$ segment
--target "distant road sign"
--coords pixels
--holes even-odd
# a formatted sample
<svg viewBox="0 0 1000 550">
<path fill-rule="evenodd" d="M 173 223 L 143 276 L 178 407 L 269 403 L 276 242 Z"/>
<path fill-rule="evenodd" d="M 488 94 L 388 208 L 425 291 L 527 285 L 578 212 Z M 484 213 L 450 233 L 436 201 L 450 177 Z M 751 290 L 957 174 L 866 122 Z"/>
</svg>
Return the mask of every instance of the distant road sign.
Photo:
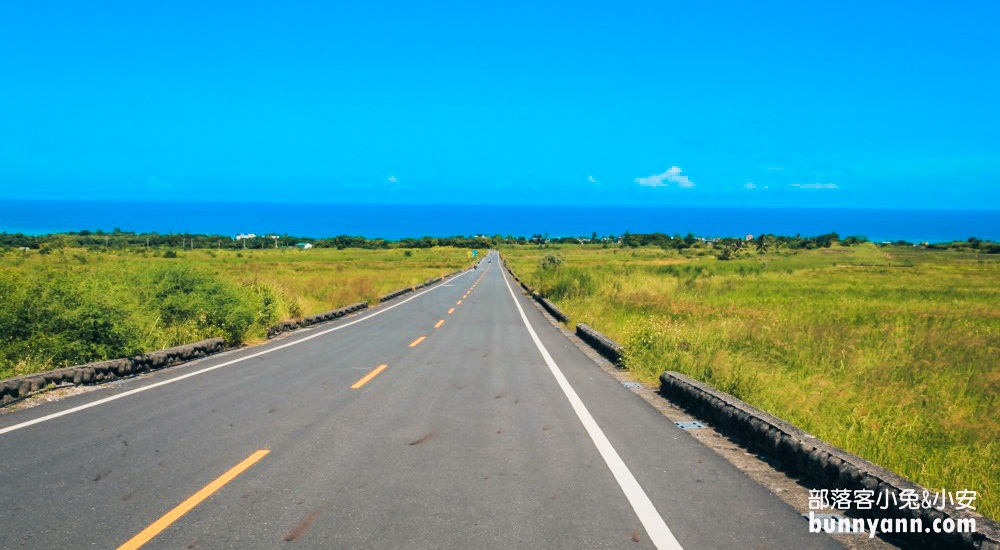
<svg viewBox="0 0 1000 550">
<path fill-rule="evenodd" d="M 472 256 L 475 257 L 478 255 L 478 250 L 474 250 L 476 249 L 472 250 Z"/>
</svg>

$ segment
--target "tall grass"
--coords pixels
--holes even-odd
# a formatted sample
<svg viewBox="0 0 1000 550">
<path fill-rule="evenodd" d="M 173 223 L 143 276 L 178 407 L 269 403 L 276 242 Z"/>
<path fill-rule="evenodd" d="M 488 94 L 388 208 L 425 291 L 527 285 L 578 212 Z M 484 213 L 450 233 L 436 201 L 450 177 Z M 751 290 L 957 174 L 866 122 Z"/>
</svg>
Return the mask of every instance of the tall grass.
<svg viewBox="0 0 1000 550">
<path fill-rule="evenodd" d="M 175 252 L 158 257 L 141 250 L 105 252 L 61 249 L 54 253 L 9 251 L 0 255 L 0 379 L 69 365 L 125 356 L 211 337 L 222 337 L 232 344 L 264 339 L 267 328 L 280 320 L 305 316 L 360 301 L 376 302 L 379 295 L 455 270 L 469 263 L 468 250 L 448 248 L 410 250 L 263 250 L 245 251 L 207 250 Z"/>
<path fill-rule="evenodd" d="M 559 304 L 576 321 L 589 323 L 626 346 L 625 364 L 640 378 L 653 383 L 664 370 L 676 370 L 706 382 L 785 419 L 822 438 L 935 489 L 977 489 L 980 512 L 1000 517 L 1000 335 L 1000 263 L 994 258 L 905 249 L 885 251 L 870 245 L 762 255 L 724 262 L 692 252 L 686 255 L 654 249 L 629 250 L 564 247 L 560 249 L 514 248 L 503 252 L 517 271 Z M 564 260 L 558 269 L 542 269 L 540 259 L 549 254 L 560 254 Z"/>
</svg>

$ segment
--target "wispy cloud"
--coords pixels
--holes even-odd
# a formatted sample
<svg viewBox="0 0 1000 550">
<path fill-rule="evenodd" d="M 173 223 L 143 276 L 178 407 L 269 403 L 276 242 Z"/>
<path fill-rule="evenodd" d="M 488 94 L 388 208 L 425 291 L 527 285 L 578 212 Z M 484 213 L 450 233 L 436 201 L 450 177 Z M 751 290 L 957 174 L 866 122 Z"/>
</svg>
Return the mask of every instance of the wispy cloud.
<svg viewBox="0 0 1000 550">
<path fill-rule="evenodd" d="M 587 181 L 590 183 L 598 183 L 598 182 L 594 176 L 590 175 L 589 177 L 588 175 Z"/>
<path fill-rule="evenodd" d="M 675 183 L 678 187 L 685 188 L 695 187 L 695 184 L 686 176 L 681 175 L 681 167 L 674 166 L 662 173 L 635 179 L 635 182 L 642 186 L 657 187 L 664 187 L 669 185 L 669 183 Z"/>
<path fill-rule="evenodd" d="M 752 182 L 748 182 L 743 186 L 747 189 L 756 189 L 757 187 L 758 186 L 754 183 Z"/>
<path fill-rule="evenodd" d="M 389 176 L 386 180 L 390 183 L 397 183 L 398 181 L 398 179 L 394 176 Z"/>
<path fill-rule="evenodd" d="M 837 189 L 838 185 L 834 183 L 811 183 L 807 184 L 791 184 L 791 187 L 794 187 L 802 189 Z"/>
</svg>

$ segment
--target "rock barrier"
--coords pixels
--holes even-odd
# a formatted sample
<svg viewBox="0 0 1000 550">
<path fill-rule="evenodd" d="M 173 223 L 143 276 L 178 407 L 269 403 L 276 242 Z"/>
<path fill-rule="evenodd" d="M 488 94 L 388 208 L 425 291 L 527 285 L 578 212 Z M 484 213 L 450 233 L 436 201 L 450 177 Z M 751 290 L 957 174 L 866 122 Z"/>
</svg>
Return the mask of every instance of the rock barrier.
<svg viewBox="0 0 1000 550">
<path fill-rule="evenodd" d="M 6 405 L 52 387 L 70 385 L 85 385 L 101 383 L 149 372 L 221 352 L 225 349 L 225 341 L 219 337 L 194 343 L 170 348 L 128 358 L 109 360 L 62 368 L 21 377 L 0 380 L 0 406 Z"/>
<path fill-rule="evenodd" d="M 284 332 L 290 331 L 339 318 L 354 312 L 363 310 L 369 307 L 367 302 L 360 302 L 334 310 L 308 316 L 298 320 L 288 320 L 273 326 L 268 331 L 268 338 L 272 338 Z"/>
<path fill-rule="evenodd" d="M 754 407 L 739 399 L 679 373 L 669 371 L 661 374 L 661 394 L 710 422 L 717 430 L 743 442 L 784 469 L 827 489 L 868 490 L 898 503 L 902 493 L 921 495 L 934 493 L 884 468 L 815 437 L 790 423 Z M 1000 524 L 976 513 L 949 505 L 940 510 L 935 507 L 910 509 L 902 509 L 891 505 L 886 509 L 854 510 L 850 516 L 877 519 L 920 519 L 924 527 L 930 528 L 938 521 L 974 520 L 976 533 L 928 533 L 894 536 L 908 547 L 937 548 L 959 548 L 1000 550 Z"/>
</svg>

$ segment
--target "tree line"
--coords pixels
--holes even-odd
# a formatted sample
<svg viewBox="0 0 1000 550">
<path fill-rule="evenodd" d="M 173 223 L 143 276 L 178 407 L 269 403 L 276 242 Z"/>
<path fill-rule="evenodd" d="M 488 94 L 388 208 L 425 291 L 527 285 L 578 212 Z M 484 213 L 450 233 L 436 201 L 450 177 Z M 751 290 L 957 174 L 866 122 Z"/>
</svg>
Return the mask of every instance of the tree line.
<svg viewBox="0 0 1000 550">
<path fill-rule="evenodd" d="M 814 236 L 761 234 L 747 238 L 703 238 L 692 233 L 668 235 L 664 233 L 629 233 L 601 236 L 594 232 L 589 236 L 551 237 L 547 234 L 535 233 L 530 236 L 492 235 L 406 238 L 395 240 L 344 235 L 319 239 L 286 235 L 241 235 L 237 237 L 212 234 L 173 233 L 169 234 L 128 232 L 117 228 L 110 232 L 82 230 L 75 232 L 41 235 L 28 235 L 20 233 L 0 233 L 0 249 L 33 249 L 44 253 L 63 248 L 82 248 L 92 250 L 177 249 L 245 249 L 290 248 L 305 244 L 318 248 L 353 248 L 370 249 L 451 247 L 472 249 L 514 244 L 544 246 L 554 244 L 580 244 L 606 247 L 619 246 L 632 248 L 654 246 L 669 250 L 680 250 L 710 246 L 721 251 L 720 257 L 737 255 L 746 249 L 764 253 L 774 250 L 829 248 L 835 243 L 846 246 L 869 242 L 865 236 L 850 236 L 842 238 L 835 232 Z M 1000 252 L 1000 243 L 971 237 L 965 241 L 929 244 L 916 244 L 901 240 L 890 243 L 901 246 L 922 246 L 934 250 L 963 249 L 992 254 Z"/>
</svg>

